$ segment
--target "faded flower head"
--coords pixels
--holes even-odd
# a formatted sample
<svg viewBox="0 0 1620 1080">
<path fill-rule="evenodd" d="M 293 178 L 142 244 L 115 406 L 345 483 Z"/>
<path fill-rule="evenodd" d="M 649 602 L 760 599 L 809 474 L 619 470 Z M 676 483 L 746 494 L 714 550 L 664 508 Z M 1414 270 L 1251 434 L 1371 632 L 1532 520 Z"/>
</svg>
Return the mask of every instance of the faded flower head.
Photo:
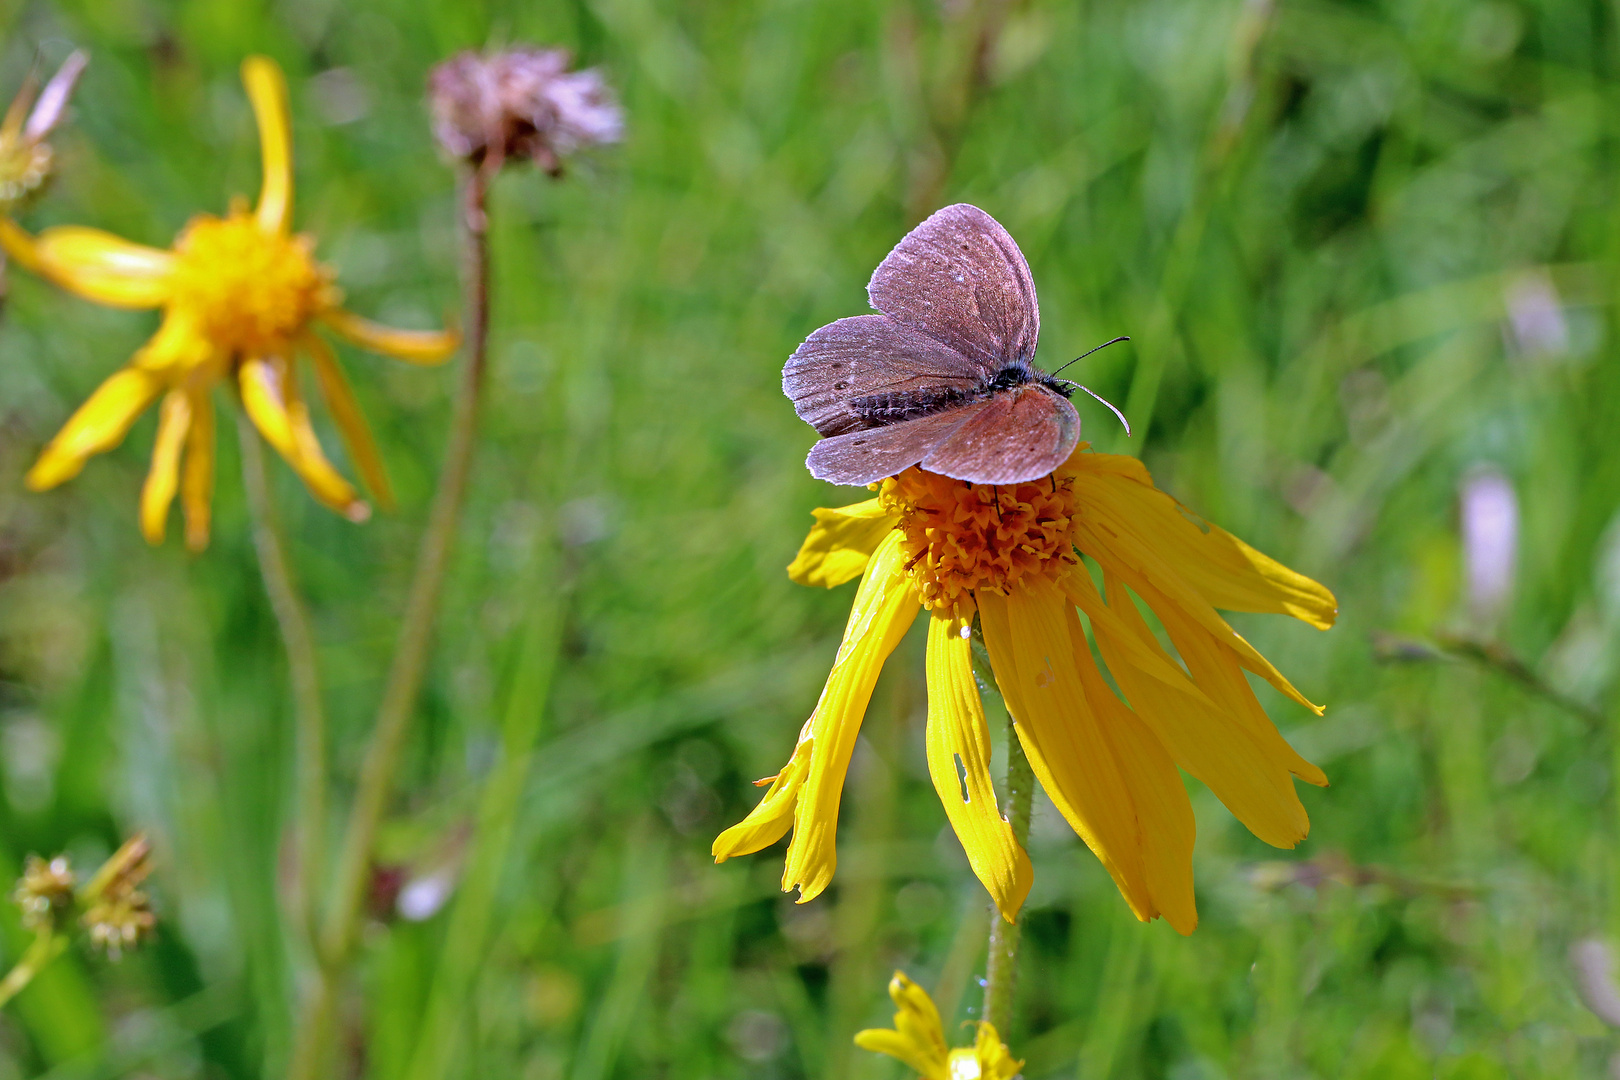
<svg viewBox="0 0 1620 1080">
<path fill-rule="evenodd" d="M 75 86 L 87 63 L 87 56 L 81 51 L 75 51 L 65 61 L 35 100 L 36 82 L 31 74 L 17 94 L 0 125 L 0 213 L 7 213 L 41 189 L 49 178 L 53 157 L 52 149 L 45 139 L 60 122 Z"/>
<path fill-rule="evenodd" d="M 151 845 L 144 835 L 136 834 L 112 855 L 86 886 L 81 899 L 85 906 L 82 922 L 87 927 L 93 945 L 103 949 L 116 961 L 126 949 L 132 948 L 151 935 L 156 923 L 147 894 L 138 887 L 151 871 L 150 857 Z"/>
<path fill-rule="evenodd" d="M 48 861 L 36 855 L 27 856 L 23 875 L 19 880 L 12 897 L 22 910 L 22 921 L 25 927 L 36 934 L 50 932 L 59 926 L 65 914 L 72 905 L 75 877 L 68 859 L 65 855 L 59 855 Z"/>
<path fill-rule="evenodd" d="M 588 145 L 619 142 L 623 135 L 623 113 L 599 70 L 568 71 L 572 55 L 564 49 L 516 48 L 485 54 L 465 51 L 436 66 L 429 75 L 429 95 L 436 138 L 451 155 L 479 165 L 489 160 L 496 166 L 508 158 L 527 157 L 553 176 L 561 175 L 563 158 Z"/>
</svg>

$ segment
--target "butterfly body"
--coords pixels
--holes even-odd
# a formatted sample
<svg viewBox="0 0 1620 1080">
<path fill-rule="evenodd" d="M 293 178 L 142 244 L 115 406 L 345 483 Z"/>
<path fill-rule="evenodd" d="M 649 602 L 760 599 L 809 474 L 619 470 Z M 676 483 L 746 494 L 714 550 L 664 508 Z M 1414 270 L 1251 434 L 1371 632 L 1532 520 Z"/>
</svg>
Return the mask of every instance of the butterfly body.
<svg viewBox="0 0 1620 1080">
<path fill-rule="evenodd" d="M 1038 339 L 1039 315 L 1032 278 L 1018 245 L 992 217 L 970 204 L 955 204 L 936 213 L 905 237 L 875 271 L 867 290 L 877 314 L 841 319 L 813 332 L 786 363 L 783 386 L 799 414 L 823 436 L 806 459 L 812 475 L 835 483 L 868 484 L 914 465 L 968 482 L 994 484 L 1023 482 L 1046 475 L 1070 455 L 1079 438 L 1079 418 L 1068 398 L 1076 386 L 1039 370 L 1031 363 Z"/>
</svg>

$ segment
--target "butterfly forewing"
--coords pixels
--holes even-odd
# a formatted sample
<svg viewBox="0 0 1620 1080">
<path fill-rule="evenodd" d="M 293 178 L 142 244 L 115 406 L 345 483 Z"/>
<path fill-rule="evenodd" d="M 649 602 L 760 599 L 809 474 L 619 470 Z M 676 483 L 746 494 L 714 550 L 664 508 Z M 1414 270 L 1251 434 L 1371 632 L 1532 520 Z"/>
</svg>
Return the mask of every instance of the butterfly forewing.
<svg viewBox="0 0 1620 1080">
<path fill-rule="evenodd" d="M 837 484 L 866 485 L 899 473 L 927 457 L 932 449 L 992 405 L 990 400 L 978 400 L 956 409 L 888 426 L 856 431 L 821 440 L 810 451 L 806 464 L 816 478 Z"/>
<path fill-rule="evenodd" d="M 983 484 L 1012 484 L 1030 481 L 1050 474 L 1070 456 L 1078 442 L 1081 423 L 1073 406 L 1066 398 L 1036 383 L 996 394 L 985 406 L 939 441 L 920 462 L 924 469 L 957 479 Z"/>
<path fill-rule="evenodd" d="M 977 368 L 962 355 L 938 341 L 880 314 L 840 319 L 813 332 L 788 360 L 783 373 L 783 388 L 799 415 L 825 437 L 908 418 L 908 409 L 917 416 L 968 400 L 983 380 Z M 882 408 L 885 401 L 894 401 L 894 407 Z"/>
<path fill-rule="evenodd" d="M 1026 260 L 1008 232 L 987 213 L 969 204 L 957 204 L 941 209 L 911 231 L 878 266 L 867 288 L 872 307 L 948 346 L 963 355 L 989 378 L 1006 362 L 1034 357 L 1039 333 L 1039 315 L 1035 288 Z"/>
</svg>

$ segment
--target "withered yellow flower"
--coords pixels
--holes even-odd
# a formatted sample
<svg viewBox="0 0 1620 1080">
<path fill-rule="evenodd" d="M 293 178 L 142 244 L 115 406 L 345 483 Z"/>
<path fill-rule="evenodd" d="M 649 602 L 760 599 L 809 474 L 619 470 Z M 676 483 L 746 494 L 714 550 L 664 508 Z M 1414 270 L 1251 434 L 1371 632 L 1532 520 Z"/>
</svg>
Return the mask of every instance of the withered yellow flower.
<svg viewBox="0 0 1620 1080">
<path fill-rule="evenodd" d="M 716 860 L 761 850 L 793 829 L 781 887 L 800 889 L 800 903 L 817 896 L 833 878 L 837 819 L 843 781 L 876 677 L 920 609 L 928 609 L 926 746 L 930 775 L 974 871 L 1008 920 L 1021 908 L 1032 880 L 1030 861 L 998 807 L 990 769 L 990 738 L 972 666 L 972 627 L 976 615 L 994 675 L 1036 777 L 1066 820 L 1104 864 L 1135 914 L 1145 921 L 1163 914 L 1183 934 L 1196 927 L 1191 859 L 1195 822 L 1177 765 L 1205 783 L 1260 839 L 1292 848 L 1310 827 L 1290 777 L 1325 786 L 1325 775 L 1293 750 L 1272 725 L 1243 674 L 1251 671 L 1317 714 L 1314 707 L 1215 611 L 1286 613 L 1325 630 L 1337 616 L 1331 592 L 1201 519 L 1155 487 L 1145 467 L 1134 458 L 1093 453 L 1083 444 L 1049 479 L 998 488 L 956 481 L 914 468 L 881 483 L 877 497 L 843 509 L 823 509 L 789 572 L 799 583 L 832 587 L 862 576 L 844 637 L 823 692 L 790 760 L 751 815 L 715 840 Z M 1152 609 L 1180 661 L 1172 657 L 1137 604 Z M 1092 655 L 1093 639 L 1114 683 L 1110 686 Z M 1101 591 L 1082 555 L 1096 563 Z"/>
<path fill-rule="evenodd" d="M 8 213 L 38 193 L 51 176 L 54 152 L 46 139 L 62 119 L 75 87 L 87 64 L 86 54 L 77 50 L 71 53 L 36 97 L 37 83 L 32 73 L 13 100 L 0 125 L 0 212 Z"/>
<path fill-rule="evenodd" d="M 321 503 L 357 522 L 369 516 L 369 507 L 324 455 L 316 438 L 295 360 L 300 353 L 309 356 L 316 381 L 356 466 L 376 499 L 386 508 L 393 500 L 380 455 L 349 384 L 329 346 L 313 330 L 317 322 L 362 347 L 414 363 L 433 364 L 448 359 L 458 343 L 454 332 L 397 330 L 378 325 L 343 309 L 332 271 L 315 260 L 311 238 L 289 233 L 293 194 L 290 127 L 285 80 L 273 61 L 253 56 L 241 68 L 260 134 L 263 180 L 257 208 L 235 201 L 224 218 L 202 213 L 191 220 L 168 251 L 146 247 L 85 226 L 59 226 L 32 237 L 8 218 L 0 218 L 0 244 L 22 266 L 80 296 L 112 307 L 164 310 L 157 333 L 71 416 L 26 476 L 32 490 L 47 490 L 77 475 L 89 457 L 117 446 L 141 412 L 162 398 L 155 449 L 141 500 L 141 529 L 150 543 L 161 543 L 170 504 L 178 492 L 185 511 L 187 546 L 200 550 L 208 540 L 215 451 L 212 387 L 228 378 L 236 380 L 245 412 Z"/>
<path fill-rule="evenodd" d="M 889 992 L 898 1009 L 894 1019 L 895 1029 L 865 1029 L 855 1036 L 855 1043 L 862 1048 L 896 1058 L 918 1073 L 925 1080 L 1012 1080 L 1023 1066 L 1023 1062 L 1013 1058 L 991 1022 L 979 1022 L 974 1047 L 952 1049 L 947 1045 L 939 1012 L 927 993 L 903 973 L 896 971 L 889 985 Z"/>
</svg>

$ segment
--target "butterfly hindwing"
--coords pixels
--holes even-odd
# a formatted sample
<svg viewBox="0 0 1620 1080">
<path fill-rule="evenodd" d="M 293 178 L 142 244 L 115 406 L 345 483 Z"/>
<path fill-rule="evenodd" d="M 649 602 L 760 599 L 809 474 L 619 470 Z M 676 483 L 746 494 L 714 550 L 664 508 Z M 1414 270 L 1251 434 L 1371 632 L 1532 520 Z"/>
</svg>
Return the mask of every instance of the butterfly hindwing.
<svg viewBox="0 0 1620 1080">
<path fill-rule="evenodd" d="M 936 443 L 920 464 L 928 471 L 981 484 L 1010 484 L 1027 482 L 1050 474 L 1070 456 L 1079 440 L 1080 421 L 1071 401 L 1043 386 L 1034 383 L 995 395 L 984 407 Z"/>
<path fill-rule="evenodd" d="M 993 402 L 980 399 L 957 409 L 883 427 L 855 431 L 821 440 L 810 451 L 806 464 L 815 478 L 837 484 L 866 485 L 899 473 L 927 457 L 932 449 L 988 408 Z"/>
</svg>

